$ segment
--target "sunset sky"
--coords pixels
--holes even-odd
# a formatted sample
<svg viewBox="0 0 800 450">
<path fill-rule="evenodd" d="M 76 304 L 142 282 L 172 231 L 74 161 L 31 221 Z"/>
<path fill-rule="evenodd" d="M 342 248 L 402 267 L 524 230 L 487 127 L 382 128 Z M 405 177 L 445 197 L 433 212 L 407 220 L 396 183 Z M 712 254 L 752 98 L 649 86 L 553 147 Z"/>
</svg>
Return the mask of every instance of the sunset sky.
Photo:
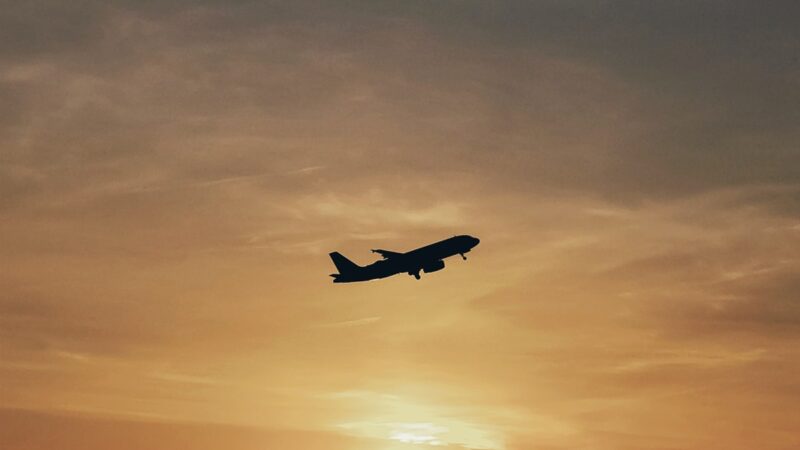
<svg viewBox="0 0 800 450">
<path fill-rule="evenodd" d="M 786 450 L 800 448 L 800 29 L 800 3 L 741 1 L 357 1 L 0 1 L 0 447 L 4 450 L 578 450 Z M 340 251 L 361 265 L 376 260 L 371 248 L 405 251 L 461 233 L 482 239 L 466 261 L 450 257 L 445 270 L 416 279 L 405 275 L 367 283 L 332 284 L 329 251 Z"/>
</svg>

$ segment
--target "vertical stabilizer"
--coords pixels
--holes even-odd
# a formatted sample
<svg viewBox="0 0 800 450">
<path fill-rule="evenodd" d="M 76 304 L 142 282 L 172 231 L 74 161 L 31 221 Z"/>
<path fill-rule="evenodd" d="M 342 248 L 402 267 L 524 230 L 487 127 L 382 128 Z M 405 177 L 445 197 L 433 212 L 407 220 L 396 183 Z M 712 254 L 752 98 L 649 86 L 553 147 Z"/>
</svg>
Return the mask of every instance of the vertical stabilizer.
<svg viewBox="0 0 800 450">
<path fill-rule="evenodd" d="M 360 267 L 338 252 L 331 252 L 330 256 L 333 262 L 340 274 L 352 273 L 359 269 Z"/>
</svg>

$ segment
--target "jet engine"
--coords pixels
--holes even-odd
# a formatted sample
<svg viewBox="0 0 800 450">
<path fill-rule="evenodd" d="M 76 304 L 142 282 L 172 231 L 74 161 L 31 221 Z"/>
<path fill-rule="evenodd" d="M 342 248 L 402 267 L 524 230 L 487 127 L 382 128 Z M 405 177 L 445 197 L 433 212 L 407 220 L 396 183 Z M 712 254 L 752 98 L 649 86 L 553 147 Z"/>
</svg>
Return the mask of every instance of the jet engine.
<svg viewBox="0 0 800 450">
<path fill-rule="evenodd" d="M 439 260 L 432 262 L 422 267 L 422 269 L 425 273 L 429 273 L 437 271 L 442 269 L 446 266 L 445 265 L 444 261 L 440 260 Z"/>
</svg>

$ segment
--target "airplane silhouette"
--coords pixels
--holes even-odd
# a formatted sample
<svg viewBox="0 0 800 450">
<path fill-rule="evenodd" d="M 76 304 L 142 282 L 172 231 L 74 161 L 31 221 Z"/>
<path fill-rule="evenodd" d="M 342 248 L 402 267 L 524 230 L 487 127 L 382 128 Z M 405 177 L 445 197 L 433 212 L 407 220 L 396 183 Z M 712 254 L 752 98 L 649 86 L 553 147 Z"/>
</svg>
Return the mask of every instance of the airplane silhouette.
<svg viewBox="0 0 800 450">
<path fill-rule="evenodd" d="M 430 273 L 443 269 L 445 265 L 443 259 L 458 254 L 466 261 L 465 254 L 479 243 L 480 239 L 467 235 L 459 235 L 405 253 L 401 253 L 379 249 L 373 249 L 372 252 L 379 254 L 384 258 L 366 266 L 360 266 L 354 263 L 338 252 L 331 252 L 330 256 L 339 273 L 329 275 L 334 277 L 333 283 L 338 283 L 366 281 L 388 277 L 400 273 L 407 273 L 420 280 L 420 271 Z"/>
</svg>

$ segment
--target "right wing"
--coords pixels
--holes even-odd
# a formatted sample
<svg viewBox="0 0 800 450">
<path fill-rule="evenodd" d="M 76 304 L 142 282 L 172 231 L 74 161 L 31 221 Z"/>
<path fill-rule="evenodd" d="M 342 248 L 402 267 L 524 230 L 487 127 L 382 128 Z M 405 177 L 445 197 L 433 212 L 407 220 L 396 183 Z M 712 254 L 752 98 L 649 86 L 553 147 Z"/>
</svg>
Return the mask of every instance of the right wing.
<svg viewBox="0 0 800 450">
<path fill-rule="evenodd" d="M 403 253 L 401 253 L 380 249 L 374 249 L 370 250 L 374 253 L 378 253 L 379 254 L 385 259 L 395 258 L 403 255 Z"/>
</svg>

